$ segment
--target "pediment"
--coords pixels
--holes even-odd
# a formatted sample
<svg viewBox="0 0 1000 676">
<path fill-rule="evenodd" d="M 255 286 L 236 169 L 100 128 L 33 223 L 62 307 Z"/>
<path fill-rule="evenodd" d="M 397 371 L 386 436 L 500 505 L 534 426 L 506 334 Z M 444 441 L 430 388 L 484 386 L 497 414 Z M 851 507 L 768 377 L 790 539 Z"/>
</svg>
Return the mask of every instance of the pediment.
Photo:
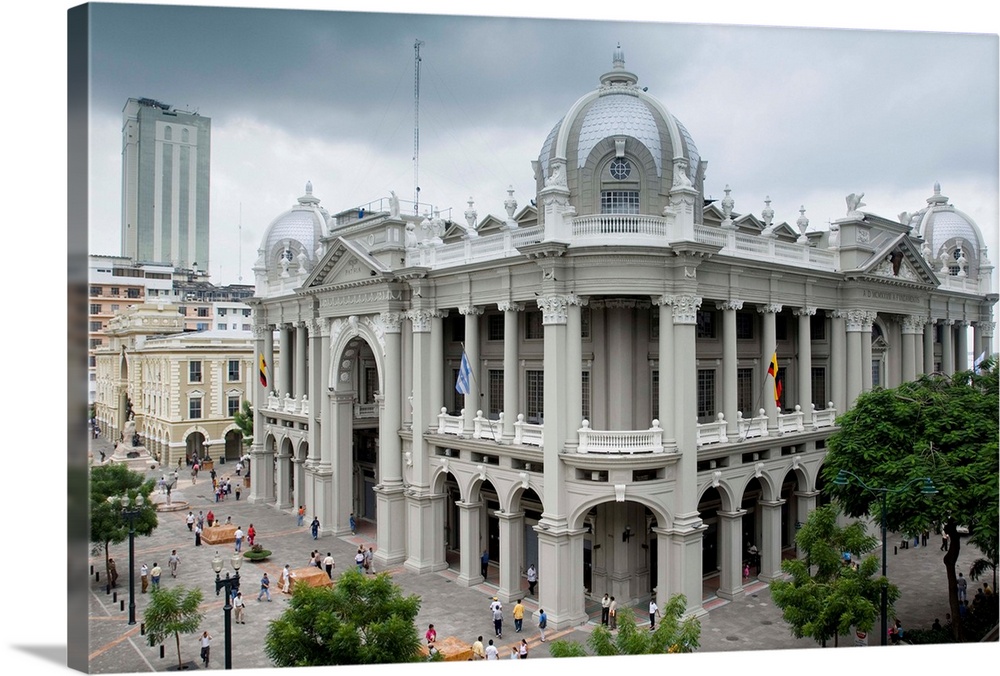
<svg viewBox="0 0 1000 676">
<path fill-rule="evenodd" d="M 356 285 L 369 282 L 373 278 L 382 276 L 388 269 L 359 246 L 339 236 L 314 269 L 302 287 L 307 288 L 336 285 Z"/>
<path fill-rule="evenodd" d="M 932 286 L 936 286 L 940 283 L 934 273 L 910 238 L 905 234 L 900 234 L 889 239 L 873 253 L 871 257 L 861 266 L 860 271 L 866 277 L 890 281 Z"/>
</svg>

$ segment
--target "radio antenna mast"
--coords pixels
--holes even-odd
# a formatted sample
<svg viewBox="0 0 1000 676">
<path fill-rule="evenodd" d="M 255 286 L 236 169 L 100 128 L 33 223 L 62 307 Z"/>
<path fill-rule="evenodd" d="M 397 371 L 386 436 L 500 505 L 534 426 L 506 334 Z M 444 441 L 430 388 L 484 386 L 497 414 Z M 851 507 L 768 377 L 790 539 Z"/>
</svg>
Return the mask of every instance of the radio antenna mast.
<svg viewBox="0 0 1000 676">
<path fill-rule="evenodd" d="M 239 206 L 238 236 L 238 282 L 242 284 L 242 204 L 240 201 Z"/>
<path fill-rule="evenodd" d="M 414 153 L 413 157 L 414 169 L 414 214 L 419 216 L 419 195 L 420 191 L 419 182 L 419 105 L 420 83 L 420 47 L 425 43 L 421 40 L 417 39 L 414 46 L 415 52 L 415 78 L 414 101 Z"/>
</svg>

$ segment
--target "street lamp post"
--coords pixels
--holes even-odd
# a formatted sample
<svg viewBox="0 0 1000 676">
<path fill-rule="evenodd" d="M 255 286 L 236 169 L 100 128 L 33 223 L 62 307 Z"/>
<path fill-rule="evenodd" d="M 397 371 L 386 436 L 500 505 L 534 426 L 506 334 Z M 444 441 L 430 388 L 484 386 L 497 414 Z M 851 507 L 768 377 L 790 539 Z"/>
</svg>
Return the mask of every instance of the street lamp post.
<svg viewBox="0 0 1000 676">
<path fill-rule="evenodd" d="M 242 555 L 236 552 L 230 559 L 230 564 L 236 573 L 231 577 L 227 570 L 225 578 L 220 576 L 223 566 L 223 561 L 217 551 L 211 563 L 216 575 L 215 583 L 217 596 L 223 588 L 226 593 L 224 610 L 224 669 L 232 669 L 231 630 L 231 618 L 233 590 L 239 591 L 239 572 L 242 562 Z"/>
<path fill-rule="evenodd" d="M 882 554 L 882 567 L 881 571 L 883 579 L 880 602 L 881 626 L 881 645 L 887 645 L 888 626 L 887 613 L 888 600 L 887 591 L 887 495 L 902 492 L 912 484 L 918 482 L 922 482 L 921 494 L 928 495 L 935 495 L 938 491 L 929 477 L 920 477 L 912 479 L 900 486 L 893 489 L 869 486 L 857 475 L 849 471 L 841 469 L 833 483 L 839 486 L 847 486 L 850 482 L 849 477 L 853 477 L 863 489 L 879 494 L 880 500 L 880 511 Z"/>
<path fill-rule="evenodd" d="M 120 498 L 109 496 L 108 501 L 121 500 L 121 516 L 129 522 L 129 614 L 128 625 L 136 625 L 136 607 L 134 593 L 135 582 L 134 577 L 134 551 L 135 521 L 141 513 L 144 503 L 144 498 L 140 493 L 133 501 L 126 495 Z"/>
</svg>

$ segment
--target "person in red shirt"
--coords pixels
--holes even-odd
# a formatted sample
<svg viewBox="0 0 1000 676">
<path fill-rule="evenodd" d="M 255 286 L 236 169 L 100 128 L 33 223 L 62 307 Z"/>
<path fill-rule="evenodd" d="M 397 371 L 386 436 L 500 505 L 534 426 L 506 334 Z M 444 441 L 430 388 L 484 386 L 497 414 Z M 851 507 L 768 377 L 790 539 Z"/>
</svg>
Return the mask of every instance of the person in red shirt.
<svg viewBox="0 0 1000 676">
<path fill-rule="evenodd" d="M 252 547 L 254 544 L 254 539 L 256 535 L 256 532 L 252 523 L 248 526 L 247 535 L 248 544 Z"/>
<path fill-rule="evenodd" d="M 429 645 L 436 642 L 436 632 L 433 624 L 429 624 L 429 627 L 425 634 L 425 637 Z"/>
<path fill-rule="evenodd" d="M 206 520 L 208 524 L 210 528 L 213 524 L 215 520 L 215 516 L 213 511 L 209 510 L 207 514 L 206 515 Z"/>
</svg>

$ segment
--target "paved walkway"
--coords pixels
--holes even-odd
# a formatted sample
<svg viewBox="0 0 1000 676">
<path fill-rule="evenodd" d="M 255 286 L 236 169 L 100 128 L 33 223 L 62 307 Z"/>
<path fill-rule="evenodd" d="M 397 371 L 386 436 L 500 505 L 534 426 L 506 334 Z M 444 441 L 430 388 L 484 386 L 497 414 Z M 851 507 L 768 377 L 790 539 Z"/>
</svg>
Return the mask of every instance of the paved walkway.
<svg viewBox="0 0 1000 676">
<path fill-rule="evenodd" d="M 304 566 L 313 548 L 332 553 L 337 563 L 335 576 L 351 565 L 358 545 L 374 545 L 374 525 L 362 524 L 357 536 L 312 538 L 307 525 L 298 528 L 293 512 L 248 503 L 246 498 L 215 503 L 208 474 L 203 472 L 194 486 L 185 475 L 172 496 L 174 502 L 187 502 L 193 512 L 213 510 L 223 522 L 228 516 L 245 530 L 251 522 L 258 533 L 256 540 L 275 553 L 264 563 L 245 562 L 240 572 L 247 601 L 246 625 L 233 624 L 233 663 L 235 668 L 265 668 L 271 665 L 262 648 L 269 621 L 286 609 L 288 597 L 276 591 L 279 572 L 286 562 L 293 568 Z M 139 629 L 148 595 L 140 594 L 136 572 L 137 625 L 127 626 L 128 586 L 128 542 L 111 547 L 119 569 L 117 601 L 105 591 L 103 555 L 90 558 L 94 570 L 101 572 L 99 583 L 92 574 L 89 598 L 90 670 L 94 673 L 162 671 L 177 664 L 177 648 L 173 640 L 166 641 L 162 659 L 159 646 L 150 647 Z M 159 526 L 150 537 L 136 538 L 136 565 L 159 563 L 164 570 L 161 585 L 199 586 L 205 594 L 203 627 L 214 636 L 210 668 L 224 668 L 223 598 L 215 594 L 211 560 L 217 550 L 228 563 L 232 545 L 194 547 L 193 535 L 186 529 L 186 510 L 159 513 Z M 730 603 L 717 598 L 705 604 L 711 610 L 702 620 L 702 652 L 818 647 L 813 640 L 793 638 L 772 601 L 767 584 L 754 581 L 745 597 Z M 487 605 L 495 586 L 488 583 L 469 588 L 455 584 L 456 570 L 418 576 L 398 565 L 388 570 L 405 593 L 421 595 L 422 601 L 417 623 L 421 636 L 427 624 L 433 622 L 441 639 L 451 635 L 470 643 L 480 634 L 488 639 L 494 636 Z M 928 546 L 888 552 L 889 577 L 903 592 L 896 611 L 906 628 L 925 628 L 948 611 L 945 573 L 936 537 Z M 523 636 L 528 638 L 531 657 L 548 657 L 548 643 L 539 643 L 536 623 L 537 603 L 529 596 L 523 634 L 514 633 L 508 605 L 505 612 L 505 633 L 499 644 L 502 657 Z M 547 639 L 566 638 L 584 641 L 600 619 L 599 603 L 589 603 L 590 622 L 574 629 L 548 633 Z M 199 646 L 195 635 L 181 637 L 182 660 L 198 662 Z M 272 581 L 272 603 L 256 601 L 260 576 L 266 570 Z M 177 579 L 171 578 L 166 562 L 172 549 L 176 549 L 181 559 Z M 959 568 L 966 571 L 977 552 L 963 546 Z M 110 445 L 103 439 L 92 445 L 95 455 L 101 447 L 110 455 Z M 220 465 L 216 470 L 223 476 L 233 472 L 232 466 Z M 854 643 L 844 636 L 842 646 Z M 149 472 L 150 477 L 160 478 L 159 472 Z M 889 544 L 900 544 L 897 536 Z"/>
</svg>

